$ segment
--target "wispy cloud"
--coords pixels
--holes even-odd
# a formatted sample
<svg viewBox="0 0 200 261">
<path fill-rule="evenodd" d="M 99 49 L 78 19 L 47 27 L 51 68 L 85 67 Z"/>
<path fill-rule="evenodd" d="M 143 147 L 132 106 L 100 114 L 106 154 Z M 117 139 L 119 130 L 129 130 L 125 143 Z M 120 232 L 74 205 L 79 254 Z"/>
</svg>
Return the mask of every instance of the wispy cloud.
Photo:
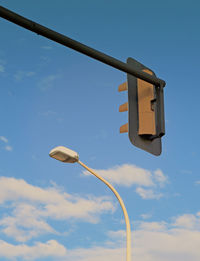
<svg viewBox="0 0 200 261">
<path fill-rule="evenodd" d="M 176 217 L 174 221 L 173 226 L 180 228 L 188 229 L 193 230 L 197 229 L 200 230 L 200 216 L 198 212 L 197 215 L 191 214 L 186 214 Z"/>
<path fill-rule="evenodd" d="M 132 260 L 143 261 L 158 261 L 162 260 L 169 261 L 173 260 L 196 261 L 200 260 L 199 242 L 200 236 L 200 229 L 191 229 L 186 226 L 182 227 L 174 226 L 174 223 L 168 223 L 164 221 L 158 222 L 138 222 L 138 225 L 132 233 Z M 65 261 L 73 260 L 74 261 L 98 261 L 102 260 L 106 261 L 113 260 L 118 261 L 125 260 L 125 256 L 126 252 L 125 248 L 126 232 L 122 230 L 117 231 L 110 231 L 108 234 L 109 238 L 107 240 L 105 245 L 100 247 L 93 247 L 85 249 L 84 248 L 80 249 L 68 250 Z M 193 216 L 197 218 L 197 214 Z"/>
<path fill-rule="evenodd" d="M 167 182 L 168 184 L 168 177 L 165 175 L 164 174 L 160 169 L 157 169 L 157 170 L 153 172 L 153 177 L 156 183 L 159 184 L 160 187 L 163 187 Z"/>
<path fill-rule="evenodd" d="M 169 261 L 173 260 L 196 261 L 200 260 L 199 242 L 200 234 L 200 227 L 196 225 L 200 223 L 200 211 L 196 214 L 184 214 L 181 216 L 173 217 L 171 222 L 162 221 L 158 222 L 147 222 L 141 221 L 135 222 L 135 228 L 132 234 L 132 260 L 142 261 L 146 260 L 151 261 L 158 261 L 162 260 Z M 0 257 L 4 258 L 22 260 L 41 260 L 47 258 L 52 258 L 63 261 L 100 261 L 102 260 L 107 261 L 111 260 L 120 261 L 125 259 L 126 252 L 125 248 L 126 234 L 126 230 L 120 230 L 116 231 L 111 231 L 107 232 L 105 242 L 98 247 L 93 245 L 86 248 L 78 248 L 70 249 L 65 247 L 55 240 L 50 240 L 45 243 L 37 242 L 32 246 L 24 244 L 13 245 L 2 240 L 0 242 Z M 180 220 L 190 220 L 189 224 L 185 221 L 180 224 Z"/>
<path fill-rule="evenodd" d="M 48 111 L 38 113 L 42 116 L 48 117 L 49 116 L 55 116 L 57 113 L 56 112 L 51 110 L 46 110 Z"/>
<path fill-rule="evenodd" d="M 9 145 L 8 143 L 9 143 L 8 139 L 4 136 L 0 136 L 0 141 L 1 141 L 5 144 L 4 149 L 7 151 L 12 151 L 13 150 L 12 146 Z"/>
<path fill-rule="evenodd" d="M 114 184 L 129 187 L 133 185 L 152 186 L 154 185 L 151 172 L 145 169 L 140 168 L 134 165 L 126 164 L 125 164 L 121 166 L 115 166 L 115 167 L 104 170 L 101 169 L 95 170 L 98 173 L 103 177 L 107 179 Z M 82 171 L 85 175 L 89 175 L 90 174 L 86 171 Z"/>
<path fill-rule="evenodd" d="M 40 80 L 39 84 L 38 82 L 38 87 L 43 91 L 45 91 L 53 87 L 54 85 L 55 87 L 56 80 L 60 78 L 60 75 L 56 74 L 52 74 L 52 75 L 47 76 Z"/>
<path fill-rule="evenodd" d="M 5 72 L 5 68 L 6 62 L 5 60 L 0 58 L 0 73 L 4 73 Z"/>
<path fill-rule="evenodd" d="M 31 77 L 35 75 L 35 72 L 31 71 L 24 71 L 20 70 L 16 72 L 14 76 L 14 77 L 16 81 L 20 81 L 24 79 L 24 78 Z"/>
<path fill-rule="evenodd" d="M 52 50 L 54 48 L 50 46 L 43 46 L 40 48 L 47 50 Z"/>
<path fill-rule="evenodd" d="M 51 227 L 40 217 L 40 213 L 38 213 L 38 210 L 36 206 L 22 202 L 18 203 L 18 201 L 15 206 L 13 211 L 12 216 L 7 216 L 0 220 L 0 227 L 3 227 L 2 232 L 8 236 L 14 238 L 16 241 L 21 242 L 25 242 L 34 237 L 36 237 L 42 234 L 52 233 L 56 234 L 56 231 Z"/>
<path fill-rule="evenodd" d="M 186 174 L 192 174 L 192 171 L 190 170 L 181 170 L 181 173 Z"/>
<path fill-rule="evenodd" d="M 2 136 L 0 136 L 0 140 L 4 142 L 4 143 L 8 143 L 8 139 L 6 137 Z"/>
<path fill-rule="evenodd" d="M 57 233 L 47 222 L 48 219 L 57 220 L 76 220 L 94 223 L 99 222 L 100 215 L 105 212 L 114 211 L 115 208 L 109 198 L 105 197 L 92 197 L 92 196 L 84 198 L 72 195 L 60 190 L 54 186 L 47 188 L 42 188 L 28 184 L 26 181 L 13 178 L 1 177 L 0 180 L 0 203 L 8 209 L 10 209 L 9 214 L 5 215 L 0 221 L 0 231 L 19 242 L 25 242 L 30 239 L 38 236 L 42 234 L 53 233 Z"/>
<path fill-rule="evenodd" d="M 157 187 L 163 187 L 168 181 L 168 179 L 166 175 L 159 169 L 152 171 L 138 167 L 134 165 L 128 164 L 123 164 L 125 165 L 117 166 L 105 170 L 99 169 L 101 170 L 94 170 L 98 173 L 103 177 L 112 183 L 121 186 L 131 187 L 132 186 L 136 186 L 136 193 L 137 193 L 144 199 L 158 199 L 163 196 L 162 195 L 161 193 L 157 193 L 156 191 Z M 83 171 L 84 175 L 88 176 L 90 175 L 87 171 Z M 147 187 L 151 187 L 151 189 L 147 189 Z"/>
<path fill-rule="evenodd" d="M 141 214 L 142 219 L 148 219 L 152 217 L 152 214 L 148 213 L 143 213 L 145 214 Z"/>
<path fill-rule="evenodd" d="M 163 194 L 155 192 L 153 189 L 146 189 L 141 187 L 137 187 L 139 188 L 136 188 L 136 193 L 140 195 L 143 199 L 160 199 L 163 195 Z"/>
<path fill-rule="evenodd" d="M 52 110 L 46 110 L 48 111 L 39 112 L 39 115 L 46 118 L 52 119 L 52 118 L 58 122 L 58 123 L 62 123 L 64 120 L 64 118 L 60 117 L 60 114 Z"/>
<path fill-rule="evenodd" d="M 140 230 L 151 231 L 162 231 L 166 230 L 166 227 L 167 223 L 162 221 L 163 222 L 140 222 L 139 224 L 139 228 Z"/>
<path fill-rule="evenodd" d="M 12 146 L 8 145 L 6 145 L 5 148 L 6 151 L 12 151 L 13 150 Z"/>
<path fill-rule="evenodd" d="M 0 64 L 0 73 L 6 72 L 5 71 L 5 67 L 4 66 Z"/>
<path fill-rule="evenodd" d="M 2 240 L 0 240 L 0 257 L 3 258 L 14 260 L 25 260 L 36 260 L 45 258 L 49 257 L 54 258 L 58 258 L 66 256 L 67 251 L 65 247 L 57 242 L 56 240 L 50 240 L 45 243 L 37 242 L 32 246 L 24 245 L 26 244 L 16 245 L 10 244 Z"/>
</svg>

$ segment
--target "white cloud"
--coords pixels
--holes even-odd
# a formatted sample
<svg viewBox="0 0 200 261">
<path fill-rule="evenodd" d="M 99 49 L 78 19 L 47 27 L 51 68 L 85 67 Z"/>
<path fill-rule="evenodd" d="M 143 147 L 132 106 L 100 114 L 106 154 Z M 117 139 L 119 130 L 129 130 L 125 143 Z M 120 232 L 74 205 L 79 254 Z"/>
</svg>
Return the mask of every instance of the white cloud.
<svg viewBox="0 0 200 261">
<path fill-rule="evenodd" d="M 98 247 L 95 247 L 86 249 L 81 248 L 69 251 L 65 258 L 63 258 L 63 261 L 72 261 L 70 260 L 77 261 L 108 261 L 112 260 L 119 261 L 125 260 L 125 255 L 122 254 L 126 251 L 122 248 L 116 248 Z"/>
<path fill-rule="evenodd" d="M 133 185 L 137 185 L 149 187 L 151 186 L 162 185 L 166 184 L 168 179 L 167 178 L 160 169 L 156 170 L 157 171 L 152 172 L 146 169 L 141 168 L 134 165 L 128 164 L 124 164 L 121 166 L 116 166 L 112 168 L 105 170 L 100 169 L 96 170 L 95 171 L 108 180 L 114 184 L 125 186 L 129 187 Z M 86 170 L 82 172 L 86 175 L 90 175 Z"/>
<path fill-rule="evenodd" d="M 132 260 L 139 261 L 158 261 L 162 260 L 167 261 L 174 261 L 178 260 L 187 261 L 199 261 L 200 259 L 199 243 L 200 239 L 200 227 L 189 226 L 185 223 L 180 225 L 177 221 L 182 218 L 185 219 L 189 215 L 184 213 L 184 215 L 171 219 L 174 221 L 168 223 L 164 221 L 156 222 L 135 222 L 135 227 L 132 231 Z M 38 259 L 41 260 L 48 257 L 64 261 L 108 261 L 113 260 L 118 261 L 125 260 L 126 254 L 126 233 L 123 229 L 118 231 L 110 231 L 107 233 L 107 237 L 104 244 L 98 247 L 93 245 L 87 248 L 78 248 L 70 249 L 65 247 L 54 240 L 50 240 L 45 243 L 37 242 L 32 247 L 24 244 L 14 245 L 10 244 L 2 240 L 0 242 L 0 257 L 12 259 L 15 258 L 19 258 L 19 260 L 34 260 Z M 195 215 L 190 214 L 188 218 L 193 220 L 191 223 L 199 222 L 200 218 L 200 211 Z M 195 222 L 194 222 L 193 218 L 195 218 Z"/>
<path fill-rule="evenodd" d="M 12 237 L 16 240 L 20 242 L 25 242 L 33 237 L 39 236 L 39 235 L 47 233 L 56 233 L 56 231 L 47 224 L 40 216 L 40 214 L 37 208 L 29 204 L 25 203 L 14 203 L 18 205 L 14 207 L 13 216 L 7 216 L 0 220 L 0 226 L 4 227 L 2 230 L 3 233 L 10 237 Z"/>
<path fill-rule="evenodd" d="M 139 226 L 132 231 L 132 260 L 139 261 L 158 261 L 162 260 L 167 261 L 174 261 L 178 260 L 187 261 L 200 261 L 200 255 L 199 247 L 200 237 L 200 229 L 195 230 L 184 227 L 175 227 L 173 223 L 167 223 L 163 221 L 159 222 L 139 222 Z M 125 244 L 126 238 L 125 239 L 126 232 L 121 230 L 119 231 L 110 231 L 108 234 L 110 240 L 106 241 L 106 245 L 101 247 L 93 247 L 86 249 L 80 249 L 68 250 L 65 261 L 73 260 L 74 261 L 99 261 L 103 260 L 106 261 L 113 260 L 118 261 L 125 260 L 126 256 Z"/>
<path fill-rule="evenodd" d="M 185 214 L 176 218 L 173 225 L 177 227 L 184 228 L 192 230 L 193 229 L 199 229 L 200 231 L 200 220 L 199 213 L 196 214 L 198 215 L 186 214 Z"/>
<path fill-rule="evenodd" d="M 141 222 L 140 225 L 140 229 L 147 231 L 162 231 L 166 229 L 166 222 Z"/>
<path fill-rule="evenodd" d="M 34 244 L 36 245 L 30 246 L 24 244 L 22 245 L 16 245 L 10 244 L 2 240 L 0 240 L 0 257 L 8 259 L 16 260 L 16 258 L 19 260 L 32 260 L 41 259 L 49 257 L 58 258 L 65 256 L 66 256 L 67 251 L 65 247 L 54 240 L 50 240 L 45 243 L 38 242 Z"/>
<path fill-rule="evenodd" d="M 8 139 L 6 137 L 2 136 L 0 136 L 0 140 L 4 142 L 4 143 L 7 144 L 7 145 L 6 145 L 5 145 L 4 149 L 7 151 L 12 151 L 13 150 L 12 146 L 8 145 L 8 144 Z"/>
<path fill-rule="evenodd" d="M 25 242 L 33 237 L 43 234 L 50 233 L 58 233 L 47 223 L 47 219 L 60 220 L 77 220 L 95 223 L 99 222 L 99 217 L 103 212 L 114 211 L 114 206 L 108 197 L 89 197 L 83 198 L 69 194 L 60 190 L 56 187 L 42 188 L 35 186 L 29 184 L 23 180 L 18 180 L 14 178 L 0 177 L 0 204 L 11 210 L 11 214 L 3 217 L 0 221 L 0 227 L 2 232 L 8 236 L 13 237 L 16 241 Z"/>
<path fill-rule="evenodd" d="M 124 238 L 122 239 L 126 238 L 126 231 L 122 230 L 117 230 L 119 231 L 110 231 L 107 233 L 110 238 L 112 238 L 117 239 L 115 238 L 119 239 L 120 238 Z"/>
<path fill-rule="evenodd" d="M 140 195 L 143 199 L 160 199 L 163 195 L 160 193 L 156 193 L 154 190 L 150 189 L 145 189 L 141 187 L 137 187 L 139 188 L 136 188 L 136 193 Z"/>
<path fill-rule="evenodd" d="M 12 146 L 8 145 L 6 145 L 5 148 L 6 151 L 12 151 L 13 150 Z"/>
<path fill-rule="evenodd" d="M 0 136 L 0 140 L 4 142 L 4 143 L 8 143 L 8 139 L 6 137 L 2 136 Z"/>
<path fill-rule="evenodd" d="M 146 214 L 141 214 L 142 219 L 148 219 L 152 217 L 152 214 L 148 213 L 144 213 Z"/>
<path fill-rule="evenodd" d="M 158 170 L 154 171 L 154 177 L 156 181 L 157 181 L 160 186 L 164 186 L 168 181 L 167 175 L 166 177 L 160 169 L 156 169 Z"/>
<path fill-rule="evenodd" d="M 180 220 L 185 220 L 187 215 L 183 215 L 177 218 L 176 218 L 174 223 L 158 222 L 141 222 L 138 229 L 133 233 L 135 245 L 135 251 L 133 250 L 135 253 L 135 260 L 145 260 L 152 261 L 163 260 L 167 261 L 174 260 L 182 260 L 187 261 L 191 260 L 195 261 L 200 260 L 199 242 L 200 238 L 200 227 L 195 230 L 193 226 L 188 226 L 188 222 L 182 222 L 180 227 Z M 189 215 L 191 220 L 191 217 L 196 219 L 191 222 L 191 223 L 197 222 L 197 215 Z"/>
<path fill-rule="evenodd" d="M 167 182 L 168 184 L 168 179 L 166 175 L 164 175 L 162 171 L 158 169 L 154 171 L 150 171 L 146 169 L 141 168 L 134 165 L 129 164 L 125 164 L 121 166 L 116 166 L 112 168 L 105 170 L 99 169 L 101 170 L 93 170 L 95 171 L 101 176 L 112 183 L 115 184 L 122 186 L 130 187 L 131 186 L 136 186 L 136 193 L 137 193 L 144 199 L 158 199 L 162 197 L 161 193 L 156 192 L 157 187 L 163 187 Z M 91 174 L 87 171 L 83 171 L 84 175 L 90 176 Z M 146 187 L 151 187 L 151 189 L 146 189 Z"/>
<path fill-rule="evenodd" d="M 151 172 L 148 170 L 140 168 L 134 165 L 126 164 L 125 164 L 121 166 L 117 166 L 106 170 L 94 170 L 102 176 L 114 184 L 125 186 L 129 187 L 133 185 L 152 186 L 154 185 Z M 86 175 L 88 175 L 87 171 L 82 172 Z"/>
</svg>

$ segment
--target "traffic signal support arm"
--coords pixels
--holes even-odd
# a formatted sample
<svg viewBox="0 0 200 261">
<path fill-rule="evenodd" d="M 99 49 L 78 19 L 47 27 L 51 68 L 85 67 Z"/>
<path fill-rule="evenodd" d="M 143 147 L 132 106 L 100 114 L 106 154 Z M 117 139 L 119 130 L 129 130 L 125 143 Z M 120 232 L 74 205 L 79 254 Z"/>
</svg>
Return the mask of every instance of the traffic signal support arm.
<svg viewBox="0 0 200 261">
<path fill-rule="evenodd" d="M 96 50 L 85 45 L 66 36 L 50 29 L 32 21 L 9 10 L 1 6 L 0 7 L 0 17 L 1 17 L 9 21 L 27 29 L 49 39 L 79 52 L 97 60 L 113 67 L 124 72 L 136 77 L 140 79 L 155 85 L 156 86 L 165 87 L 165 81 L 154 76 L 141 71 L 139 71 L 134 68 L 126 63 L 123 62 L 103 53 Z"/>
</svg>

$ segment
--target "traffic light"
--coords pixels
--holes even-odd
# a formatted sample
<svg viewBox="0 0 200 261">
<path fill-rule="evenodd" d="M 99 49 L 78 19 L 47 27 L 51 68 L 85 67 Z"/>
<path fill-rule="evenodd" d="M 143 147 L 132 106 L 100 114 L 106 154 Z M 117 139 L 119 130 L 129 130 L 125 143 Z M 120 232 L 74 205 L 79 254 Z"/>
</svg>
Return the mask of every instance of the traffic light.
<svg viewBox="0 0 200 261">
<path fill-rule="evenodd" d="M 146 151 L 157 156 L 161 154 L 161 138 L 165 133 L 164 111 L 164 107 L 163 86 L 155 86 L 147 82 L 137 78 L 127 73 L 127 81 L 119 86 L 118 91 L 128 91 L 128 101 L 119 107 L 119 112 L 128 111 L 128 123 L 120 127 L 120 133 L 128 132 L 129 138 L 133 145 Z M 127 63 L 136 70 L 144 72 L 151 75 L 156 76 L 154 72 L 142 64 L 132 58 L 128 58 Z"/>
</svg>

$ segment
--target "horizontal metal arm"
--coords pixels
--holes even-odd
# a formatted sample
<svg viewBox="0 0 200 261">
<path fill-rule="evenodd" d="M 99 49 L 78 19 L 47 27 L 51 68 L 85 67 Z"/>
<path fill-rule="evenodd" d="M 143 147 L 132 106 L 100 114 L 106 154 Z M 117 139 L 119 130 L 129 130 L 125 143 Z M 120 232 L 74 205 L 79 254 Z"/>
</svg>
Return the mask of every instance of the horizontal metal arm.
<svg viewBox="0 0 200 261">
<path fill-rule="evenodd" d="M 157 86 L 165 87 L 165 81 L 148 74 L 144 72 L 136 70 L 129 65 L 103 53 L 96 50 L 85 45 L 66 36 L 56 32 L 50 29 L 23 17 L 1 6 L 0 7 L 0 17 L 9 20 L 9 21 L 18 25 L 47 38 L 79 52 L 95 59 L 113 67 L 127 73 L 132 75 L 140 79 L 148 82 Z"/>
</svg>

